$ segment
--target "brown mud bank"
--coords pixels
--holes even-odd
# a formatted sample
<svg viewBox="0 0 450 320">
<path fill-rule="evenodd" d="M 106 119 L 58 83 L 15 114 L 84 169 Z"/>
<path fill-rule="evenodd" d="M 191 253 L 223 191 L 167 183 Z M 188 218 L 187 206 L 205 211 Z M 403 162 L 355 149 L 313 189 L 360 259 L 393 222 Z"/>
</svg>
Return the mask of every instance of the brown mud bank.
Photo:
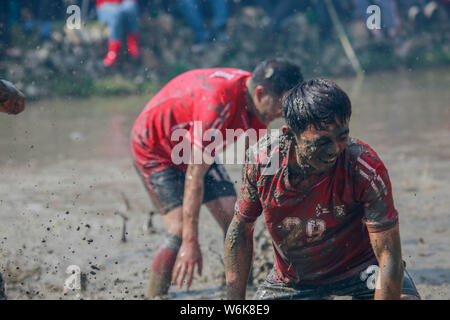
<svg viewBox="0 0 450 320">
<path fill-rule="evenodd" d="M 128 136 L 132 123 L 149 97 L 140 96 L 120 99 L 54 100 L 30 104 L 24 113 L 15 117 L 1 115 L 0 120 L 0 271 L 4 275 L 9 299 L 143 299 L 152 258 L 165 233 L 162 218 L 157 214 L 153 215 L 149 225 L 150 211 L 155 211 L 132 165 L 128 149 Z M 350 94 L 354 108 L 351 125 L 351 135 L 362 139 L 375 149 L 388 168 L 392 182 L 395 204 L 400 216 L 403 257 L 424 299 L 450 299 L 449 213 L 450 169 L 450 149 L 449 70 L 416 72 L 384 73 L 371 76 L 358 85 L 351 80 L 336 80 Z M 220 229 L 206 209 L 201 209 L 200 240 L 204 263 L 203 276 L 197 277 L 190 292 L 173 288 L 169 292 L 172 299 L 223 299 L 223 244 Z M 254 270 L 255 284 L 263 279 L 273 260 L 270 243 L 261 216 L 256 229 L 256 249 Z M 64 292 L 64 284 L 72 275 L 69 266 L 78 266 L 81 273 L 81 290 Z M 240 184 L 240 165 L 226 165 L 237 189 Z M 281 120 L 272 126 L 281 126 Z"/>
</svg>

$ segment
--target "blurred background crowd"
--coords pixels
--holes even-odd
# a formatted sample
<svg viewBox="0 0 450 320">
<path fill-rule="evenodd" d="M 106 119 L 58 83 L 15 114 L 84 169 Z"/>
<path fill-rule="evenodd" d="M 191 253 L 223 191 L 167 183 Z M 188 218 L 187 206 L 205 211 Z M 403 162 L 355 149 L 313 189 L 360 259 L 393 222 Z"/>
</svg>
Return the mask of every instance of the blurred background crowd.
<svg viewBox="0 0 450 320">
<path fill-rule="evenodd" d="M 20 65 L 20 61 L 31 59 L 30 66 L 43 65 L 47 70 L 45 77 L 50 78 L 53 74 L 76 73 L 75 65 L 85 65 L 93 77 L 105 75 L 106 70 L 121 64 L 124 69 L 115 71 L 122 75 L 144 66 L 145 71 L 132 72 L 133 82 L 144 82 L 149 79 L 158 80 L 189 68 L 231 64 L 247 67 L 256 56 L 281 54 L 293 58 L 316 73 L 326 71 L 332 74 L 350 72 L 349 64 L 343 55 L 335 29 L 336 22 L 330 18 L 330 4 L 338 14 L 339 23 L 343 25 L 366 70 L 381 66 L 376 60 L 383 56 L 367 56 L 367 52 L 377 50 L 390 57 L 387 67 L 397 64 L 399 59 L 408 64 L 419 56 L 413 51 L 423 45 L 429 51 L 438 51 L 431 59 L 449 61 L 447 35 L 441 34 L 448 24 L 450 12 L 450 0 L 333 0 L 328 2 L 323 0 L 259 0 L 20 0 L 0 0 L 0 71 L 11 68 L 12 63 Z M 83 24 L 81 30 L 69 30 L 65 22 L 70 15 L 67 11 L 68 5 L 79 5 Z M 368 30 L 366 21 L 370 15 L 365 11 L 373 3 L 381 8 L 381 29 Z M 15 66 L 12 77 L 25 84 L 30 81 L 17 75 L 26 73 L 22 66 Z M 413 41 L 418 37 L 423 37 L 419 44 Z M 435 47 L 438 43 L 443 43 L 443 49 Z M 71 66 L 65 69 L 60 65 Z"/>
</svg>

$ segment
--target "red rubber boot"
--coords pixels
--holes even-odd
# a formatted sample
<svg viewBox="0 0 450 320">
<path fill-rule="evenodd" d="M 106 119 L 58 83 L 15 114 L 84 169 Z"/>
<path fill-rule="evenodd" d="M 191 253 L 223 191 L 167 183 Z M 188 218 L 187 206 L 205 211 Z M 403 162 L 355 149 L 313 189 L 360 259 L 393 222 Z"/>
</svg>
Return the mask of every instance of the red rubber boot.
<svg viewBox="0 0 450 320">
<path fill-rule="evenodd" d="M 105 57 L 103 62 L 106 67 L 108 67 L 112 66 L 117 62 L 120 50 L 120 49 L 122 45 L 121 41 L 117 40 L 110 40 L 108 44 L 108 52 Z"/>
<path fill-rule="evenodd" d="M 139 41 L 139 37 L 137 33 L 132 33 L 134 34 L 129 34 L 127 37 L 127 47 L 129 56 L 133 59 L 137 59 L 139 58 L 141 53 L 140 50 Z"/>
</svg>

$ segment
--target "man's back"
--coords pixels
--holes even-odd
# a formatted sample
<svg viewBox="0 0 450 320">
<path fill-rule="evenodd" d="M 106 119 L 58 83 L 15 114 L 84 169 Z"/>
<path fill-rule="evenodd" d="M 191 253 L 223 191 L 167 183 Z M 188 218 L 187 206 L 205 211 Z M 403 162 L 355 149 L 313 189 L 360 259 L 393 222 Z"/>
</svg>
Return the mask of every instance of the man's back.
<svg viewBox="0 0 450 320">
<path fill-rule="evenodd" d="M 240 128 L 246 130 L 250 128 L 258 129 L 266 127 L 255 117 L 250 118 L 245 109 L 246 99 L 246 81 L 252 74 L 241 69 L 224 68 L 214 69 L 197 69 L 182 74 L 172 80 L 157 93 L 148 103 L 136 121 L 132 133 L 132 148 L 134 153 L 147 158 L 146 166 L 151 168 L 152 162 L 160 169 L 164 167 L 160 164 L 166 163 L 167 167 L 173 166 L 171 159 L 171 153 L 178 140 L 173 141 L 171 137 L 175 130 L 182 129 L 190 133 L 186 137 L 194 144 L 203 149 L 210 141 L 205 142 L 199 132 L 194 132 L 194 123 L 202 134 L 209 129 L 217 129 L 225 136 L 225 129 L 236 129 Z"/>
</svg>

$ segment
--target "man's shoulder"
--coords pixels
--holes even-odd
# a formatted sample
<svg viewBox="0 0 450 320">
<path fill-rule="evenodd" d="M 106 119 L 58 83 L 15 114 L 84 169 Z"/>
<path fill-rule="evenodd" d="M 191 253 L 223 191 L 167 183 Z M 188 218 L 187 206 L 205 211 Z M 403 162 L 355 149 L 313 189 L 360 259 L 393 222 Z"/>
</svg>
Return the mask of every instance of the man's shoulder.
<svg viewBox="0 0 450 320">
<path fill-rule="evenodd" d="M 204 81 L 222 80 L 231 81 L 239 81 L 239 79 L 246 78 L 252 75 L 250 72 L 241 69 L 233 68 L 208 68 L 204 69 L 195 69 L 182 73 L 173 80 L 183 80 L 188 79 Z"/>
<path fill-rule="evenodd" d="M 239 79 L 248 77 L 252 75 L 251 73 L 242 69 L 234 68 L 212 68 L 210 69 L 203 69 L 208 75 L 208 77 L 212 79 L 217 78 L 222 78 L 228 80 L 237 80 Z"/>
<path fill-rule="evenodd" d="M 241 99 L 245 97 L 244 92 L 246 81 L 252 74 L 244 70 L 231 68 L 211 68 L 209 69 L 195 69 L 182 74 L 170 82 L 166 87 L 168 92 L 179 91 L 183 92 L 187 95 L 196 100 L 200 99 L 205 102 L 216 101 L 233 101 L 237 99 Z"/>
<path fill-rule="evenodd" d="M 286 156 L 289 143 L 289 137 L 281 132 L 281 130 L 273 129 L 271 130 L 267 130 L 267 133 L 247 150 L 247 162 L 251 164 L 256 164 L 255 168 L 259 171 L 265 171 L 264 175 L 275 175 L 279 168 L 280 168 L 283 161 L 283 157 Z"/>
<path fill-rule="evenodd" d="M 208 69 L 195 69 L 187 71 L 177 76 L 168 82 L 156 95 L 152 97 L 148 103 L 153 106 L 162 104 L 168 101 L 178 101 L 183 103 L 189 101 L 195 101 L 199 103 L 209 104 L 226 100 L 231 100 L 235 99 L 237 95 L 241 96 L 242 89 L 245 84 L 245 80 L 252 75 L 245 70 L 229 68 L 212 68 Z"/>
<path fill-rule="evenodd" d="M 348 144 L 345 150 L 345 160 L 346 164 L 350 169 L 355 170 L 359 172 L 361 171 L 369 173 L 374 173 L 378 167 L 383 166 L 383 163 L 377 154 L 369 145 L 358 139 L 354 138 L 349 138 Z"/>
</svg>

